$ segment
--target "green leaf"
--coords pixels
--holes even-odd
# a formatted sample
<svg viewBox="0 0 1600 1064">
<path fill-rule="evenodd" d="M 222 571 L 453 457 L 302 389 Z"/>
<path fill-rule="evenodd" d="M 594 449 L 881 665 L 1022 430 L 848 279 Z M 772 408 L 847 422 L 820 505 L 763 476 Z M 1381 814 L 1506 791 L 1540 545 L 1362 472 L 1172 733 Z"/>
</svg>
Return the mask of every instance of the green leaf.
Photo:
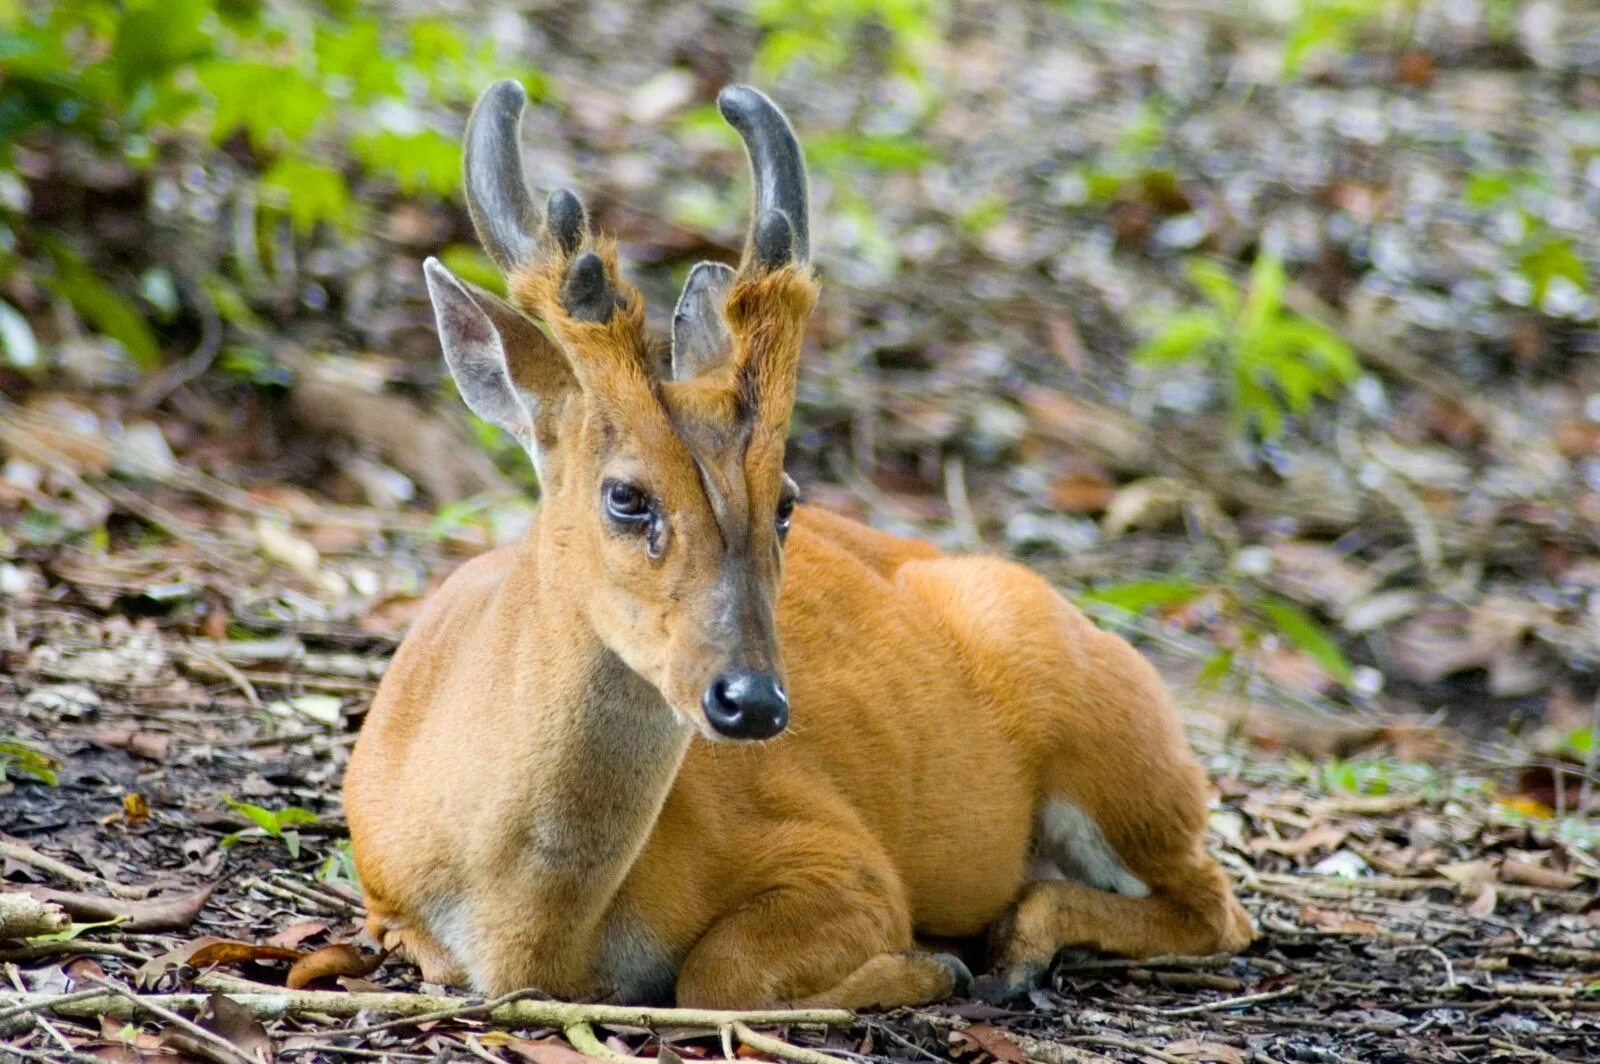
<svg viewBox="0 0 1600 1064">
<path fill-rule="evenodd" d="M 1342 684 L 1350 684 L 1353 670 L 1348 660 L 1334 639 L 1308 614 L 1297 606 L 1283 600 L 1267 599 L 1259 603 L 1260 612 L 1285 639 L 1317 662 Z"/>
<path fill-rule="evenodd" d="M 1176 605 L 1192 601 L 1206 592 L 1208 587 L 1185 580 L 1148 580 L 1109 585 L 1077 595 L 1079 602 L 1099 603 L 1137 614 L 1156 607 Z"/>
<path fill-rule="evenodd" d="M 246 132 L 254 146 L 264 149 L 279 149 L 300 145 L 326 121 L 333 108 L 329 97 L 323 86 L 286 63 L 221 59 L 200 65 L 194 74 L 202 88 L 214 99 L 211 137 L 219 143 L 241 129 Z"/>
<path fill-rule="evenodd" d="M 32 943 L 53 942 L 61 942 L 74 940 L 86 932 L 97 928 L 117 926 L 127 921 L 128 917 L 124 916 L 118 916 L 105 921 L 82 923 L 73 922 L 67 928 L 62 931 L 29 937 L 28 941 Z"/>
<path fill-rule="evenodd" d="M 1286 274 L 1282 261 L 1275 255 L 1264 253 L 1257 257 L 1250 274 L 1249 288 L 1241 318 L 1241 331 L 1246 335 L 1265 326 L 1279 315 L 1286 283 Z"/>
<path fill-rule="evenodd" d="M 1185 274 L 1192 285 L 1230 321 L 1238 316 L 1241 304 L 1241 299 L 1238 286 L 1226 269 L 1214 261 L 1200 257 L 1192 257 L 1185 262 Z"/>
<path fill-rule="evenodd" d="M 1220 649 L 1205 660 L 1196 678 L 1196 686 L 1202 690 L 1213 691 L 1219 687 L 1222 681 L 1233 669 L 1236 653 L 1231 649 Z"/>
<path fill-rule="evenodd" d="M 1225 338 L 1225 325 L 1215 312 L 1207 310 L 1192 310 L 1179 313 L 1168 319 L 1160 331 L 1133 351 L 1129 358 L 1136 364 L 1154 366 L 1168 365 L 1204 357 L 1209 346 Z"/>
<path fill-rule="evenodd" d="M 507 295 L 504 277 L 490 259 L 476 247 L 463 244 L 451 244 L 442 249 L 437 257 L 449 270 L 460 278 L 501 296 Z"/>
<path fill-rule="evenodd" d="M 938 154 L 921 138 L 903 135 L 874 135 L 838 133 L 812 138 L 806 145 L 805 152 L 812 166 L 821 170 L 852 164 L 886 172 L 915 170 L 935 160 Z"/>
<path fill-rule="evenodd" d="M 270 836 L 283 838 L 293 851 L 298 849 L 298 834 L 284 830 L 293 826 L 319 823 L 316 814 L 301 807 L 291 806 L 276 811 L 236 799 L 224 793 L 222 800 L 227 807 L 242 815 Z M 295 841 L 291 844 L 285 836 L 295 834 Z M 236 833 L 228 839 L 237 839 L 241 833 Z"/>
<path fill-rule="evenodd" d="M 451 195 L 458 183 L 461 169 L 461 151 L 458 141 L 434 130 L 405 134 L 383 130 L 355 136 L 350 143 L 351 151 L 359 161 L 371 171 L 392 177 L 402 192 L 410 194 L 427 193 L 439 196 Z"/>
<path fill-rule="evenodd" d="M 350 205 L 348 191 L 342 174 L 333 167 L 303 159 L 283 158 L 272 166 L 262 177 L 260 183 L 265 201 L 288 214 L 296 229 L 308 234 L 320 221 L 340 226 L 348 220 Z"/>
<path fill-rule="evenodd" d="M 1587 268 L 1577 252 L 1571 239 L 1561 238 L 1544 241 L 1522 255 L 1518 263 L 1518 269 L 1533 286 L 1533 307 L 1542 308 L 1552 282 L 1558 278 L 1564 278 L 1586 292 L 1589 286 Z"/>
<path fill-rule="evenodd" d="M 42 783 L 52 787 L 59 783 L 57 773 L 61 765 L 56 759 L 17 740 L 2 740 L 0 744 L 0 782 L 5 782 L 8 774 Z"/>
<path fill-rule="evenodd" d="M 153 332 L 133 301 L 102 281 L 85 266 L 81 259 L 59 244 L 51 244 L 50 248 L 56 267 L 55 276 L 43 278 L 46 286 L 63 298 L 102 335 L 118 341 L 138 368 L 149 370 L 158 367 L 162 360 L 161 350 Z"/>
</svg>

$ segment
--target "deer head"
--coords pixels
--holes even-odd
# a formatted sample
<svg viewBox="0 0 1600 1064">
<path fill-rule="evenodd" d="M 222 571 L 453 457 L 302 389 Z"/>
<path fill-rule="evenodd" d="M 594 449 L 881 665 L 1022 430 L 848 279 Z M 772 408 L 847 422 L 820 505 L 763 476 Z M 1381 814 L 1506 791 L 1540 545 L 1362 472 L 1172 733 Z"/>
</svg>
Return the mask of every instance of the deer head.
<svg viewBox="0 0 1600 1064">
<path fill-rule="evenodd" d="M 701 262 L 690 272 L 673 318 L 671 361 L 659 358 L 645 336 L 643 298 L 619 276 L 614 242 L 591 233 L 583 205 L 571 191 L 556 190 L 540 212 L 525 186 L 518 131 L 526 94 L 515 81 L 501 81 L 484 93 L 467 124 L 464 167 L 469 209 L 480 240 L 507 278 L 509 302 L 466 283 L 429 258 L 425 272 L 447 365 L 470 409 L 516 436 L 534 460 L 543 491 L 535 533 L 540 586 L 575 599 L 602 646 L 655 687 L 673 711 L 711 738 L 764 739 L 782 732 L 789 716 L 775 623 L 784 542 L 797 493 L 782 467 L 804 325 L 817 296 L 810 270 L 806 177 L 798 144 L 784 116 L 764 94 L 742 85 L 723 89 L 718 107 L 746 144 L 756 188 L 752 220 L 740 266 Z"/>
</svg>

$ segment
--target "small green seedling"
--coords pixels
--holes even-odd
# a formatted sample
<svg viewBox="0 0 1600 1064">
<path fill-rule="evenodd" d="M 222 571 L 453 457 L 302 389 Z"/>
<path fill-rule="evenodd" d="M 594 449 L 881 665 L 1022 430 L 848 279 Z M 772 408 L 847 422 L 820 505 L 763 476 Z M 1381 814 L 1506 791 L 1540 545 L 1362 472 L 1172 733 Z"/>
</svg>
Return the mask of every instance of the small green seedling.
<svg viewBox="0 0 1600 1064">
<path fill-rule="evenodd" d="M 10 776 L 31 780 L 53 786 L 58 783 L 58 771 L 62 766 L 56 759 L 17 740 L 0 740 L 0 783 L 5 783 Z"/>
<path fill-rule="evenodd" d="M 1211 365 L 1224 384 L 1233 430 L 1242 437 L 1253 428 L 1269 441 L 1283 436 L 1288 416 L 1308 414 L 1317 398 L 1335 398 L 1360 375 L 1360 365 L 1351 347 L 1334 330 L 1283 306 L 1286 276 L 1281 259 L 1265 253 L 1256 259 L 1245 290 L 1217 263 L 1198 257 L 1187 262 L 1187 277 L 1208 304 L 1172 315 L 1158 333 L 1131 353 L 1134 363 L 1156 368 L 1198 361 Z"/>
<path fill-rule="evenodd" d="M 249 819 L 256 827 L 235 832 L 223 838 L 220 844 L 225 847 L 231 846 L 242 838 L 263 835 L 281 840 L 292 859 L 298 859 L 300 852 L 300 836 L 295 827 L 319 823 L 317 815 L 311 811 L 298 806 L 291 806 L 276 811 L 235 799 L 230 795 L 223 795 L 223 802 L 227 807 Z"/>
</svg>

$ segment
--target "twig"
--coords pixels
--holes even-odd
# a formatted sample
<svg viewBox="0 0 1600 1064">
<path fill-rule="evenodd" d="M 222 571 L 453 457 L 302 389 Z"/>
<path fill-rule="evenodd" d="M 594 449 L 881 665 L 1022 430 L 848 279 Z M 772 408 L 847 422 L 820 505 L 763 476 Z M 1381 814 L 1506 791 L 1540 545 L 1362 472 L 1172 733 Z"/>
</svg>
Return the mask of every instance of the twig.
<svg viewBox="0 0 1600 1064">
<path fill-rule="evenodd" d="M 963 462 L 960 454 L 950 453 L 943 462 L 943 477 L 947 502 L 950 508 L 954 525 L 965 549 L 972 552 L 982 551 L 984 546 L 969 499 Z"/>
<path fill-rule="evenodd" d="M 811 1049 L 795 1046 L 774 1037 L 754 1032 L 745 1022 L 735 1021 L 729 1025 L 741 1043 L 757 1051 L 803 1064 L 839 1064 L 839 1058 Z"/>
<path fill-rule="evenodd" d="M 1419 945 L 1398 947 L 1394 950 L 1396 954 L 1421 951 L 1430 953 L 1442 963 L 1446 978 L 1444 990 L 1453 991 L 1457 985 L 1455 977 L 1453 964 L 1445 953 L 1435 946 L 1423 944 Z"/>
<path fill-rule="evenodd" d="M 49 1037 L 65 1050 L 71 1052 L 74 1048 L 58 1028 L 42 1015 L 35 1015 L 35 1019 L 39 1027 L 43 1029 Z"/>
<path fill-rule="evenodd" d="M 580 1022 L 568 1024 L 564 1029 L 564 1033 L 572 1047 L 583 1054 L 616 1064 L 635 1064 L 644 1059 L 614 1050 L 599 1039 L 589 1022 Z"/>
<path fill-rule="evenodd" d="M 482 1046 L 474 1034 L 468 1033 L 463 1040 L 464 1048 L 474 1057 L 497 1064 L 505 1064 L 504 1059 Z"/>
<path fill-rule="evenodd" d="M 1161 1061 L 1165 1064 L 1193 1064 L 1192 1059 L 1180 1057 L 1160 1049 L 1120 1037 L 1108 1035 L 1079 1035 L 1067 1037 L 1064 1041 L 1075 1044 L 1100 1045 L 1136 1053 Z"/>
<path fill-rule="evenodd" d="M 853 1027 L 856 1015 L 844 1009 L 768 1010 L 741 1011 L 590 1004 L 522 999 L 485 1002 L 399 992 L 348 992 L 277 989 L 208 973 L 196 982 L 202 989 L 222 991 L 260 1020 L 312 1014 L 348 1019 L 362 1012 L 417 1022 L 486 1013 L 488 1021 L 500 1026 L 562 1028 L 573 1022 L 642 1027 L 665 1026 L 715 1030 L 734 1022 L 762 1025 L 806 1025 L 826 1027 Z M 104 1015 L 126 1018 L 134 1013 L 133 1003 L 106 993 L 97 999 L 58 1001 L 52 995 L 8 995 L 0 1000 L 30 1007 L 22 1011 L 44 1008 L 57 1015 L 92 1019 Z M 196 1014 L 208 1000 L 206 992 L 140 996 L 139 1002 L 153 1001 L 167 1009 Z M 366 1028 L 332 1033 L 343 1035 L 366 1033 Z"/>
<path fill-rule="evenodd" d="M 1299 986 L 1291 986 L 1279 990 L 1228 998 L 1175 1009 L 1148 1008 L 1147 1012 L 1164 1017 L 1173 1018 L 1225 1011 L 1289 997 L 1300 993 Z"/>
<path fill-rule="evenodd" d="M 241 882 L 242 887 L 261 891 L 298 904 L 311 904 L 340 916 L 365 916 L 365 910 L 344 900 L 317 892 L 287 880 L 268 882 L 256 877 L 250 877 Z"/>
<path fill-rule="evenodd" d="M 26 1049 L 9 1045 L 0 1045 L 0 1052 L 24 1060 L 39 1061 L 45 1064 L 104 1064 L 104 1058 L 75 1051 L 60 1050 L 44 1051 Z"/>
<path fill-rule="evenodd" d="M 0 950 L 0 961 L 25 961 L 57 956 L 111 956 L 142 963 L 150 959 L 147 955 L 117 943 L 76 940 L 32 942 L 15 947 Z"/>
<path fill-rule="evenodd" d="M 201 1042 L 220 1051 L 216 1058 L 221 1062 L 235 1061 L 241 1064 L 251 1064 L 241 1051 L 225 1038 L 205 1028 L 146 996 L 142 996 L 109 979 L 92 978 L 86 981 L 100 985 L 139 1008 L 159 1017 Z"/>
<path fill-rule="evenodd" d="M 112 882 L 43 854 L 23 843 L 9 839 L 0 841 L 0 855 L 56 876 L 76 886 L 89 886 L 102 887 L 115 896 L 129 900 L 141 900 L 149 897 L 150 891 L 147 887 L 131 887 Z"/>
<path fill-rule="evenodd" d="M 0 1009 L 0 1023 L 19 1016 L 52 1009 L 56 1006 L 105 996 L 100 989 L 91 989 L 60 995 L 37 994 L 31 996 L 27 1002 Z"/>
</svg>

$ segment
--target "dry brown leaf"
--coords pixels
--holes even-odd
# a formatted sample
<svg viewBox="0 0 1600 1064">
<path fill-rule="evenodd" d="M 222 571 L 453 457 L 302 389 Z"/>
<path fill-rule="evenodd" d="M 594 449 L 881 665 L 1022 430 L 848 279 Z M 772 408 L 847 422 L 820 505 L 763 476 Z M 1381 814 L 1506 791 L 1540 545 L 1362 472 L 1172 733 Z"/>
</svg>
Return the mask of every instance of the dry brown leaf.
<svg viewBox="0 0 1600 1064">
<path fill-rule="evenodd" d="M 1347 913 L 1322 909 L 1310 906 L 1301 906 L 1300 917 L 1303 922 L 1327 932 L 1339 934 L 1376 935 L 1381 929 L 1375 924 Z"/>
<path fill-rule="evenodd" d="M 978 1023 L 951 1032 L 952 1043 L 966 1047 L 966 1051 L 978 1050 L 1002 1064 L 1025 1064 L 1027 1058 L 1023 1049 L 1002 1030 L 987 1024 Z"/>
<path fill-rule="evenodd" d="M 1485 882 L 1479 890 L 1476 897 L 1466 907 L 1467 914 L 1484 919 L 1494 914 L 1498 898 L 1496 886 L 1493 882 Z"/>
<path fill-rule="evenodd" d="M 1542 865 L 1507 857 L 1502 861 L 1499 871 L 1500 879 L 1505 882 L 1545 889 L 1564 890 L 1576 888 L 1582 883 L 1582 877 L 1571 873 L 1548 868 Z"/>
<path fill-rule="evenodd" d="M 194 968 L 202 968 L 225 965 L 233 965 L 262 960 L 297 960 L 304 956 L 303 951 L 290 948 L 232 940 L 211 940 L 187 956 L 185 963 Z"/>
<path fill-rule="evenodd" d="M 286 986 L 290 989 L 300 989 L 317 980 L 344 977 L 362 978 L 371 974 L 380 966 L 385 956 L 383 953 L 363 954 L 349 943 L 334 943 L 300 957 L 291 967 L 286 978 Z"/>
<path fill-rule="evenodd" d="M 112 729 L 97 733 L 93 738 L 94 742 L 100 745 L 125 750 L 138 756 L 154 761 L 165 761 L 168 755 L 170 744 L 169 737 L 161 734 L 136 731 L 129 729 Z"/>
<path fill-rule="evenodd" d="M 288 926 L 266 940 L 267 945 L 295 948 L 307 939 L 327 930 L 329 925 L 319 921 L 305 921 Z"/>
<path fill-rule="evenodd" d="M 213 884 L 189 895 L 138 900 L 105 898 L 31 886 L 23 889 L 38 899 L 58 904 L 77 919 L 99 921 L 123 918 L 122 931 L 160 931 L 181 930 L 193 923 L 215 889 Z"/>
<path fill-rule="evenodd" d="M 1468 861 L 1440 865 L 1436 870 L 1438 874 L 1458 886 L 1461 894 L 1475 894 L 1485 885 L 1493 882 L 1496 876 L 1495 865 L 1489 859 L 1477 859 Z"/>
<path fill-rule="evenodd" d="M 554 1039 L 527 1039 L 517 1038 L 506 1043 L 503 1047 L 520 1058 L 533 1064 L 592 1064 L 595 1059 L 577 1051 L 565 1043 Z"/>
<path fill-rule="evenodd" d="M 1244 1057 L 1238 1049 L 1222 1043 L 1204 1041 L 1197 1039 L 1189 1039 L 1172 1043 L 1163 1047 L 1163 1052 L 1170 1055 L 1212 1064 L 1243 1064 Z"/>
<path fill-rule="evenodd" d="M 265 1028 L 252 1014 L 248 1008 L 219 993 L 213 993 L 207 1000 L 204 1012 L 199 1021 L 200 1025 L 223 1038 L 252 1060 L 270 1062 L 274 1056 L 272 1041 Z"/>
<path fill-rule="evenodd" d="M 1281 840 L 1264 837 L 1253 840 L 1250 844 L 1250 849 L 1255 852 L 1271 852 L 1293 857 L 1301 856 L 1320 849 L 1335 850 L 1342 844 L 1349 834 L 1347 829 L 1328 824 L 1322 824 L 1313 827 L 1293 839 Z"/>
</svg>

